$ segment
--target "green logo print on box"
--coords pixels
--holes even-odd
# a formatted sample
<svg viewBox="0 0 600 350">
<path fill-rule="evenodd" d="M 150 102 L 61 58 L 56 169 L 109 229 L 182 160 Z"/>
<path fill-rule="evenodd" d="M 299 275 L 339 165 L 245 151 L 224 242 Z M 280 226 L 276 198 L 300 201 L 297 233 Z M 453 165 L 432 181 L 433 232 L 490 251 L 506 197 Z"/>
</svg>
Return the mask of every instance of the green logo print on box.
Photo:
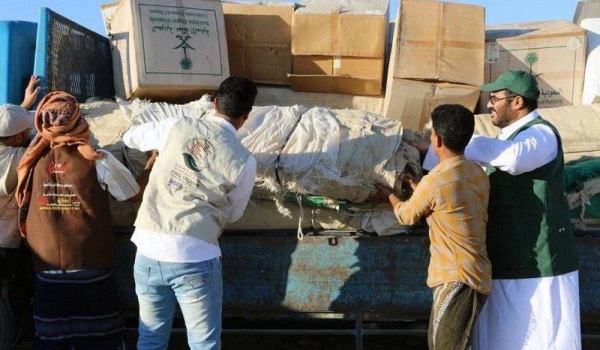
<svg viewBox="0 0 600 350">
<path fill-rule="evenodd" d="M 148 84 L 167 84 L 168 77 L 154 78 L 149 75 L 180 74 L 184 71 L 187 76 L 197 75 L 204 76 L 221 76 L 224 72 L 224 64 L 222 48 L 222 39 L 219 33 L 219 21 L 222 21 L 222 16 L 218 11 L 211 9 L 161 5 L 139 4 L 138 11 L 140 30 L 140 42 L 142 71 L 146 75 L 144 79 Z M 198 6 L 210 5 L 211 1 L 197 1 Z M 151 0 L 157 2 L 162 0 Z M 174 78 L 173 83 L 178 79 Z"/>
<path fill-rule="evenodd" d="M 532 74 L 532 67 L 539 59 L 538 55 L 535 53 L 530 53 L 525 56 L 525 61 L 527 64 L 529 68 L 529 73 Z"/>
<path fill-rule="evenodd" d="M 177 46 L 172 49 L 182 49 L 184 54 L 184 58 L 181 59 L 180 64 L 181 68 L 185 70 L 187 70 L 191 69 L 193 65 L 193 61 L 187 56 L 187 49 L 196 50 L 192 46 L 187 43 L 187 41 L 192 38 L 191 37 L 187 35 L 186 36 L 178 35 L 175 37 L 181 41 L 181 43 Z"/>
</svg>

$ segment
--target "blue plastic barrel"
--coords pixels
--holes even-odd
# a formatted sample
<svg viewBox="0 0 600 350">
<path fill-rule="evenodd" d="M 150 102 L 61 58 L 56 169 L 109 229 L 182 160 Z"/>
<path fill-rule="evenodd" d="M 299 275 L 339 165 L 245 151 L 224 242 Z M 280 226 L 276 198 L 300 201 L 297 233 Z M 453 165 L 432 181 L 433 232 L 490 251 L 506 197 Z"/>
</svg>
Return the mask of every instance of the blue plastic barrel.
<svg viewBox="0 0 600 350">
<path fill-rule="evenodd" d="M 33 22 L 17 21 L 0 21 L 0 104 L 11 103 L 16 104 L 20 104 L 24 96 L 24 90 L 33 72 L 35 53 L 37 29 L 37 24 Z"/>
</svg>

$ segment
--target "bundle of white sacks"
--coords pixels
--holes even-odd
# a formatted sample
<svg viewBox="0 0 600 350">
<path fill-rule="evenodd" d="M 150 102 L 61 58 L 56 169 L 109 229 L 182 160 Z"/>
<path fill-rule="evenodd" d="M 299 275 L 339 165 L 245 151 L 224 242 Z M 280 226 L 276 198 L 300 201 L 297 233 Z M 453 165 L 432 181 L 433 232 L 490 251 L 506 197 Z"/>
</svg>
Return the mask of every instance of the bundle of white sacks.
<svg viewBox="0 0 600 350">
<path fill-rule="evenodd" d="M 257 179 L 246 215 L 227 228 L 248 230 L 302 227 L 306 229 L 340 229 L 363 230 L 384 235 L 405 231 L 398 225 L 388 205 L 376 210 L 364 203 L 375 190 L 371 183 L 377 180 L 401 191 L 400 177 L 405 170 L 418 177 L 422 176 L 417 149 L 402 141 L 403 130 L 400 122 L 368 112 L 348 109 L 340 110 L 295 105 L 255 107 L 244 125 L 238 132 L 239 139 L 257 158 Z M 140 100 L 111 102 L 101 101 L 82 104 L 82 109 L 93 133 L 95 145 L 109 150 L 137 176 L 143 167 L 145 158 L 143 153 L 125 148 L 121 141 L 123 133 L 131 126 L 172 117 L 201 118 L 214 112 L 213 105 L 207 95 L 201 99 L 184 105 L 145 102 Z M 302 208 L 302 204 L 286 202 L 290 194 L 320 196 L 331 203 L 348 202 L 353 210 L 342 211 L 331 209 Z M 132 225 L 137 207 L 127 203 L 115 203 L 114 224 L 120 226 Z M 269 210 L 271 215 L 260 215 L 259 211 Z M 258 213 L 261 219 L 255 220 Z"/>
</svg>

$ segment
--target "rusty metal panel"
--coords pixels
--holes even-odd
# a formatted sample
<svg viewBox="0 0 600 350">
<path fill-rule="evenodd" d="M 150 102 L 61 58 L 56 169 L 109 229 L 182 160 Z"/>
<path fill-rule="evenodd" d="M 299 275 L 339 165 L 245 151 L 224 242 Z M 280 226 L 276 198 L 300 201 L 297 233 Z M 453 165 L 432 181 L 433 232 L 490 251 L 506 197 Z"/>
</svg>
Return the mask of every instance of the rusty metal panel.
<svg viewBox="0 0 600 350">
<path fill-rule="evenodd" d="M 580 304 L 580 309 L 582 317 L 600 317 L 600 271 L 599 267 L 600 259 L 600 236 L 596 237 L 580 237 L 576 238 L 579 257 L 579 262 L 580 266 L 579 270 Z"/>
<path fill-rule="evenodd" d="M 425 284 L 429 257 L 427 237 L 336 237 L 308 236 L 300 241 L 293 236 L 265 237 L 257 236 L 253 237 L 235 236 L 224 238 L 221 245 L 223 250 L 224 302 L 227 309 L 267 311 L 334 312 L 338 313 L 375 312 L 397 313 L 405 316 L 412 315 L 428 316 L 432 293 Z"/>
<path fill-rule="evenodd" d="M 428 319 L 431 300 L 431 291 L 426 285 L 427 268 L 429 259 L 428 238 L 424 236 L 359 237 L 353 236 L 332 237 L 322 236 L 307 236 L 299 242 L 294 235 L 225 235 L 220 239 L 223 255 L 224 315 L 241 313 L 266 317 L 270 313 L 310 313 L 327 312 L 347 314 L 361 313 L 395 315 L 397 319 Z M 580 304 L 582 317 L 600 317 L 600 279 L 598 265 L 600 258 L 600 237 L 576 237 L 580 263 Z M 117 248 L 118 264 L 116 275 L 120 290 L 120 295 L 125 311 L 137 314 L 137 301 L 132 273 L 135 251 L 135 246 L 129 240 L 130 235 L 117 235 Z"/>
<path fill-rule="evenodd" d="M 332 312 L 341 313 L 372 312 L 397 313 L 405 318 L 409 315 L 428 317 L 431 294 L 425 283 L 429 256 L 427 237 L 340 237 L 306 236 L 301 242 L 293 235 L 269 236 L 257 235 L 225 236 L 220 239 L 223 258 L 224 311 L 263 312 Z M 120 296 L 125 309 L 134 310 L 138 308 L 132 271 L 136 247 L 129 241 L 129 236 L 117 236 L 118 267 L 115 274 L 120 287 Z"/>
</svg>

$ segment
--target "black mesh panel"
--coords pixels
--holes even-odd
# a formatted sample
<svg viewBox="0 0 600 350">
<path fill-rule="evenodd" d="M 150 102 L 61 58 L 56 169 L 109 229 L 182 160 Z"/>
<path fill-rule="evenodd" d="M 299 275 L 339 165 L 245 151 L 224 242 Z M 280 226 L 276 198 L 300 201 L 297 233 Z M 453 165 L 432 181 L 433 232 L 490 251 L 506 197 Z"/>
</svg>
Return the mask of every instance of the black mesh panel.
<svg viewBox="0 0 600 350">
<path fill-rule="evenodd" d="M 65 91 L 75 96 L 80 103 L 91 97 L 113 98 L 115 94 L 114 90 L 113 73 L 109 39 L 98 34 L 56 13 L 49 11 L 49 23 L 47 43 L 46 72 L 46 92 L 59 91 Z"/>
</svg>

